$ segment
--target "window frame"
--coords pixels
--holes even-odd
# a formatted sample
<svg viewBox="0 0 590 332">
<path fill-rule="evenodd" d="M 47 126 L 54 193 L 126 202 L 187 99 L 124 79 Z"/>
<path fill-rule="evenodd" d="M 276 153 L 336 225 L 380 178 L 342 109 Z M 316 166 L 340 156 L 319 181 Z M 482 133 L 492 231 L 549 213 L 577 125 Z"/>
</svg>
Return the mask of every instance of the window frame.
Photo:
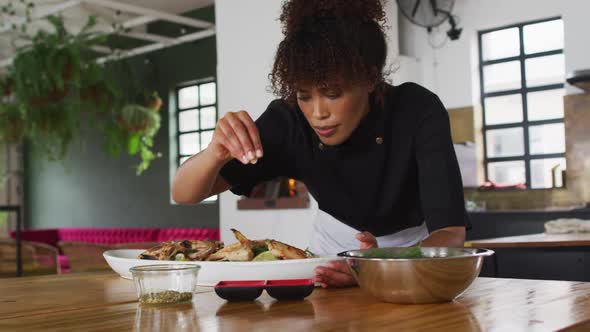
<svg viewBox="0 0 590 332">
<path fill-rule="evenodd" d="M 189 155 L 181 154 L 180 136 L 185 134 L 198 133 L 199 135 L 199 150 L 201 143 L 201 134 L 204 132 L 214 132 L 215 127 L 211 128 L 203 129 L 201 125 L 201 110 L 210 107 L 215 107 L 215 121 L 217 121 L 219 117 L 218 100 L 218 83 L 216 77 L 208 77 L 205 78 L 187 82 L 177 85 L 174 89 L 176 131 L 175 135 L 176 151 L 175 165 L 177 169 L 181 166 L 180 162 L 183 158 L 193 156 Z M 199 101 L 197 106 L 185 108 L 180 108 L 180 95 L 179 97 L 180 90 L 191 86 L 199 86 Z M 182 112 L 198 110 L 198 115 L 199 129 L 195 130 L 183 131 L 180 130 L 180 117 Z M 210 83 L 215 83 L 215 103 L 211 104 L 201 104 L 200 95 L 200 86 Z M 200 203 L 217 203 L 219 195 L 216 195 L 214 200 L 204 201 Z"/>
<path fill-rule="evenodd" d="M 525 165 L 525 180 L 526 190 L 543 190 L 548 188 L 532 188 L 531 177 L 531 169 L 530 164 L 532 160 L 560 158 L 565 158 L 565 150 L 563 153 L 531 154 L 530 151 L 529 128 L 533 126 L 551 124 L 564 124 L 564 118 L 529 121 L 528 116 L 528 102 L 527 97 L 528 93 L 561 89 L 565 89 L 565 83 L 550 84 L 532 87 L 527 87 L 526 82 L 526 75 L 525 60 L 530 59 L 563 54 L 565 48 L 528 54 L 525 54 L 524 41 L 524 27 L 530 25 L 564 19 L 560 16 L 543 19 L 530 21 L 483 30 L 478 31 L 478 44 L 480 91 L 480 99 L 482 110 L 484 161 L 485 180 L 489 180 L 489 164 L 494 162 L 517 161 L 524 161 Z M 484 61 L 483 56 L 483 47 L 482 38 L 484 34 L 511 28 L 518 28 L 520 49 L 519 55 L 510 57 Z M 498 124 L 488 125 L 486 122 L 486 111 L 485 100 L 486 98 L 503 96 L 520 94 L 522 101 L 522 106 L 523 118 L 522 122 L 503 124 Z M 509 129 L 512 128 L 523 128 L 524 150 L 524 154 L 519 156 L 501 157 L 488 157 L 487 142 L 487 131 L 497 129 Z M 504 90 L 491 92 L 485 92 L 484 87 L 484 66 L 510 62 L 519 60 L 521 75 L 521 86 L 517 89 Z"/>
</svg>

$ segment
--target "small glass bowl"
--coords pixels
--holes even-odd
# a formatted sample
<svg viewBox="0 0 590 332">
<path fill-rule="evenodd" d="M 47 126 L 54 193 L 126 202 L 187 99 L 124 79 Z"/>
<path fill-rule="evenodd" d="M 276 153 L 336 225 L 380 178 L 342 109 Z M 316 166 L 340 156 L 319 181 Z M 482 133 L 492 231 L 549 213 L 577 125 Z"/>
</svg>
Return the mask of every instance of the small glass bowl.
<svg viewBox="0 0 590 332">
<path fill-rule="evenodd" d="M 130 268 L 136 288 L 138 298 L 140 303 L 154 305 L 173 304 L 191 301 L 197 286 L 197 281 L 198 273 L 201 267 L 195 264 L 170 264 L 168 265 L 147 265 L 137 266 Z"/>
</svg>

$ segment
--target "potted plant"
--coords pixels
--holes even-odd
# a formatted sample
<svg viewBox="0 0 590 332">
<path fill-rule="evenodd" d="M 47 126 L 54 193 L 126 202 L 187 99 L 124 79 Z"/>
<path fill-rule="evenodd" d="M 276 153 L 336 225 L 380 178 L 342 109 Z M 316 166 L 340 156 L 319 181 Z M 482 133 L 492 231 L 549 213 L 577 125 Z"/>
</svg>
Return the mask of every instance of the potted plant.
<svg viewBox="0 0 590 332">
<path fill-rule="evenodd" d="M 55 31 L 49 32 L 42 30 L 38 31 L 34 37 L 23 36 L 30 41 L 30 45 L 19 48 L 13 63 L 11 75 L 15 83 L 16 94 L 20 101 L 37 106 L 42 106 L 47 103 L 53 103 L 58 102 L 65 98 L 72 87 L 80 88 L 80 75 L 85 68 L 92 60 L 87 53 L 91 46 L 95 44 L 102 37 L 88 32 L 96 23 L 96 19 L 91 16 L 79 34 L 73 35 L 66 30 L 62 17 L 57 16 L 51 16 L 47 18 Z"/>
<path fill-rule="evenodd" d="M 152 132 L 158 128 L 160 120 L 159 114 L 153 109 L 136 104 L 128 104 L 122 108 L 118 116 L 117 120 L 122 129 L 130 133 L 137 133 Z"/>
<path fill-rule="evenodd" d="M 110 68 L 97 64 L 92 47 L 106 42 L 106 35 L 92 32 L 97 20 L 91 16 L 79 33 L 73 34 L 66 30 L 63 19 L 58 16 L 49 16 L 48 21 L 54 27 L 52 32 L 41 30 L 32 37 L 28 37 L 31 44 L 18 49 L 9 73 L 0 83 L 0 92 L 13 93 L 9 99 L 15 103 L 3 107 L 11 110 L 0 120 L 7 124 L 22 120 L 21 136 L 5 131 L 8 138 L 25 138 L 42 149 L 50 160 L 64 159 L 69 145 L 79 132 L 81 123 L 87 113 L 91 118 L 90 123 L 102 128 L 106 138 L 106 148 L 112 155 L 117 155 L 125 149 L 131 155 L 139 155 L 141 161 L 137 168 L 137 173 L 141 174 L 159 154 L 152 152 L 154 138 L 160 126 L 160 116 L 158 112 L 162 103 L 157 93 L 145 94 L 142 101 L 145 105 L 129 103 L 114 78 L 115 74 Z M 20 111 L 20 118 L 16 117 L 15 109 Z M 134 92 L 138 89 L 132 89 L 128 92 Z"/>
<path fill-rule="evenodd" d="M 120 113 L 122 114 L 120 123 L 122 127 L 127 133 L 127 151 L 129 155 L 139 155 L 141 161 L 137 168 L 137 174 L 140 175 L 148 168 L 153 160 L 160 155 L 153 152 L 153 140 L 160 127 L 161 119 L 159 114 L 156 109 L 146 107 L 134 104 L 124 106 Z"/>
<path fill-rule="evenodd" d="M 0 141 L 3 143 L 20 143 L 26 135 L 26 125 L 23 114 L 17 103 L 0 103 Z"/>
<path fill-rule="evenodd" d="M 134 156 L 139 156 L 140 162 L 136 169 L 137 175 L 141 175 L 144 171 L 148 169 L 152 161 L 161 155 L 153 151 L 154 138 L 160 127 L 161 117 L 155 108 L 151 108 L 137 104 L 127 104 L 119 110 L 118 114 L 114 118 L 115 120 L 105 127 L 105 135 L 107 138 L 107 150 L 113 155 L 119 155 L 122 150 L 126 150 L 129 155 Z"/>
<path fill-rule="evenodd" d="M 13 82 L 11 78 L 7 76 L 7 77 L 0 78 L 0 98 L 5 97 L 9 97 L 12 95 L 13 89 Z"/>
<path fill-rule="evenodd" d="M 105 40 L 105 36 L 90 31 L 96 24 L 95 17 L 89 17 L 85 26 L 76 34 L 71 34 L 66 30 L 63 19 L 59 16 L 49 16 L 48 20 L 54 31 L 50 32 L 43 30 L 38 31 L 33 37 L 21 37 L 30 40 L 30 45 L 19 48 L 9 74 L 14 90 L 14 94 L 23 111 L 26 115 L 29 137 L 33 143 L 42 146 L 50 159 L 61 159 L 65 154 L 69 145 L 79 128 L 81 113 L 86 110 L 100 108 L 110 103 L 87 103 L 81 98 L 94 88 L 94 95 L 111 100 L 117 97 L 114 89 L 103 72 L 101 66 L 96 63 L 92 56 L 91 47 Z"/>
<path fill-rule="evenodd" d="M 153 92 L 152 94 L 146 94 L 146 107 L 147 107 L 156 111 L 157 112 L 159 112 L 162 106 L 162 100 L 157 92 Z"/>
<path fill-rule="evenodd" d="M 81 102 L 83 111 L 94 113 L 105 113 L 110 112 L 120 106 L 119 104 L 123 103 L 123 97 L 119 87 L 106 69 L 99 66 L 92 65 L 85 69 L 85 74 L 81 76 L 80 100 Z"/>
</svg>

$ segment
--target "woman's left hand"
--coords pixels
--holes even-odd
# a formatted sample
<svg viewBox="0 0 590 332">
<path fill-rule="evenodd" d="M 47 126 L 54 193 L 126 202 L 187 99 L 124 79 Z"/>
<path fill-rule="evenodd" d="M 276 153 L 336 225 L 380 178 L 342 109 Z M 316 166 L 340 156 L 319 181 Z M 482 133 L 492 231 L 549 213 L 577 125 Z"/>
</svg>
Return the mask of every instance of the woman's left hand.
<svg viewBox="0 0 590 332">
<path fill-rule="evenodd" d="M 378 244 L 377 240 L 375 236 L 369 232 L 364 232 L 359 233 L 356 235 L 356 239 L 359 240 L 360 244 L 360 249 L 378 248 Z"/>
<path fill-rule="evenodd" d="M 327 266 L 319 266 L 315 269 L 316 275 L 314 280 L 324 288 L 331 287 L 348 287 L 356 285 L 356 281 L 352 275 L 346 261 L 333 261 L 327 263 Z M 374 248 L 378 246 L 375 236 L 368 232 L 357 233 L 356 237 L 360 242 L 360 249 Z"/>
</svg>

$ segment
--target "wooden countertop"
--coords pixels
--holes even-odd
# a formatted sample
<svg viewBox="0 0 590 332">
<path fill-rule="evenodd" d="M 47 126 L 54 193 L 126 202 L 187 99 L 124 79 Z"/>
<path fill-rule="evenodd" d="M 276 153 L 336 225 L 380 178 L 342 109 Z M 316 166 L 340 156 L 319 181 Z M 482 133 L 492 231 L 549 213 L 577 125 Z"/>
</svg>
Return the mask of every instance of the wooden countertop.
<svg viewBox="0 0 590 332">
<path fill-rule="evenodd" d="M 381 302 L 365 294 L 358 288 L 334 289 L 317 289 L 306 300 L 281 302 L 273 300 L 265 293 L 255 302 L 230 303 L 218 298 L 211 288 L 203 288 L 195 295 L 192 303 L 174 306 L 148 307 L 136 303 L 133 283 L 110 272 L 0 280 L 0 330 L 13 331 L 45 330 L 120 331 L 155 331 L 243 331 L 302 330 L 322 331 L 329 330 L 368 331 L 400 329 L 405 330 L 486 331 L 520 331 L 525 330 L 544 331 L 565 329 L 582 331 L 590 329 L 590 283 L 574 282 L 479 278 L 465 293 L 452 303 L 424 305 L 398 305 Z"/>
<path fill-rule="evenodd" d="M 481 248 L 522 248 L 545 247 L 569 247 L 590 246 L 590 233 L 580 233 L 554 234 L 538 233 L 540 234 L 535 234 L 485 239 L 468 241 L 464 244 L 467 246 Z"/>
</svg>

